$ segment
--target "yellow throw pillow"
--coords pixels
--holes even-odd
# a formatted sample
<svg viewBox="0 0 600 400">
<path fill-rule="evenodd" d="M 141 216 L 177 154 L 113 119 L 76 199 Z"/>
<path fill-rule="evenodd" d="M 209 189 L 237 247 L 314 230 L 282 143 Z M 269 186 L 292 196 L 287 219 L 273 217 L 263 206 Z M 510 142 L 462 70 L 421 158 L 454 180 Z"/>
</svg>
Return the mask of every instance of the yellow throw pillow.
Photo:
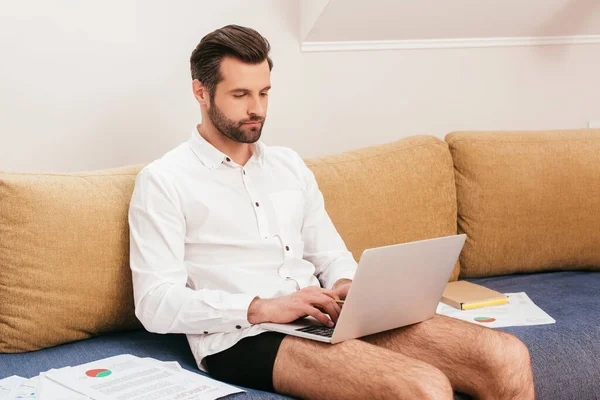
<svg viewBox="0 0 600 400">
<path fill-rule="evenodd" d="M 468 238 L 460 258 L 461 264 L 461 277 L 475 277 L 549 270 L 600 269 L 600 129 L 512 132 L 454 132 L 446 136 L 455 166 L 458 206 L 458 218 L 459 232 L 467 234 Z"/>
<path fill-rule="evenodd" d="M 325 206 L 333 222 L 355 259 L 359 259 L 363 251 L 368 248 L 456 234 L 456 196 L 452 161 L 446 142 L 431 136 L 414 136 L 391 143 L 352 151 L 341 154 L 305 160 L 307 164 L 314 173 L 325 199 Z M 449 280 L 456 280 L 459 273 L 458 262 Z"/>
<path fill-rule="evenodd" d="M 0 352 L 9 353 L 35 350 L 81 339 L 106 332 L 141 327 L 134 313 L 129 257 L 128 208 L 136 177 L 143 164 L 94 172 L 58 174 L 0 172 Z"/>
</svg>

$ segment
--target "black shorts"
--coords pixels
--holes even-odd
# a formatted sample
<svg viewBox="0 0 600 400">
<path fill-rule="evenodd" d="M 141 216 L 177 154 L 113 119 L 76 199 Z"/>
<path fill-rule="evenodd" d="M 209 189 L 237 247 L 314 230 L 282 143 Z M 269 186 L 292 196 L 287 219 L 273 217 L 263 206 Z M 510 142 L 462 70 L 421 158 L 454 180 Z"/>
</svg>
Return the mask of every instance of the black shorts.
<svg viewBox="0 0 600 400">
<path fill-rule="evenodd" d="M 239 341 L 232 347 L 216 354 L 208 356 L 204 360 L 209 374 L 215 379 L 232 384 L 259 390 L 274 392 L 273 383 L 273 369 L 278 350 L 283 339 L 287 335 L 277 332 L 266 332 L 255 336 L 247 337 Z"/>
</svg>

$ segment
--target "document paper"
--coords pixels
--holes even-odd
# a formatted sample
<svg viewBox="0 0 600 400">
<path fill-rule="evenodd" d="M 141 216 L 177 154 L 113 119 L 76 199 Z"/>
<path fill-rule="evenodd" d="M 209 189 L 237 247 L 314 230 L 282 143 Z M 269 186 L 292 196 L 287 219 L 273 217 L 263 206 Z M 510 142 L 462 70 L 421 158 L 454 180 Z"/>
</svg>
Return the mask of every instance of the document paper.
<svg viewBox="0 0 600 400">
<path fill-rule="evenodd" d="M 521 326 L 551 324 L 557 322 L 534 303 L 523 291 L 519 293 L 505 293 L 508 297 L 508 304 L 484 307 L 468 310 L 460 310 L 440 302 L 435 313 L 493 328 L 515 326 Z"/>
<path fill-rule="evenodd" d="M 242 390 L 198 374 L 147 358 L 140 358 L 126 354 L 92 362 L 77 366 L 48 371 L 45 376 L 79 393 L 90 397 L 95 400 L 213 400 L 233 393 L 244 392 Z"/>
</svg>

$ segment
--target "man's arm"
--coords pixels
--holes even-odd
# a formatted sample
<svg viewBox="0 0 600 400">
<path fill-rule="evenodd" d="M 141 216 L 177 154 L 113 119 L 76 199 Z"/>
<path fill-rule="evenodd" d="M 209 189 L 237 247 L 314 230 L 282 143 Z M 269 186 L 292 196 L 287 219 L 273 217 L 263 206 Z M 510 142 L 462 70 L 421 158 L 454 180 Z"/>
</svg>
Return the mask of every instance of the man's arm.
<svg viewBox="0 0 600 400">
<path fill-rule="evenodd" d="M 340 279 L 334 284 L 332 289 L 335 291 L 340 289 L 342 286 L 346 285 L 351 284 L 352 280 L 351 279 L 347 279 L 341 278 L 343 279 Z"/>
<path fill-rule="evenodd" d="M 337 321 L 341 308 L 335 301 L 339 299 L 335 292 L 317 287 L 308 287 L 289 295 L 271 299 L 265 299 L 255 298 L 250 305 L 248 312 L 248 319 L 250 323 L 255 324 L 264 322 L 287 323 L 308 315 L 314 317 L 325 325 L 332 326 Z"/>
<path fill-rule="evenodd" d="M 302 159 L 296 155 L 299 161 L 305 183 L 306 195 L 302 233 L 304 244 L 304 259 L 310 261 L 315 267 L 315 274 L 324 288 L 331 289 L 342 280 L 352 281 L 355 273 L 357 264 L 332 222 L 325 209 L 323 196 L 319 188 L 313 173 L 304 163 Z"/>
<path fill-rule="evenodd" d="M 137 177 L 129 211 L 130 239 L 130 258 L 136 315 L 147 330 L 159 333 L 179 333 L 196 334 L 233 331 L 250 326 L 247 316 L 249 305 L 256 296 L 247 294 L 231 294 L 217 290 L 193 290 L 186 286 L 188 277 L 184 262 L 184 242 L 186 229 L 185 220 L 180 208 L 176 193 L 166 178 L 162 180 L 158 173 L 149 169 L 143 169 Z"/>
</svg>

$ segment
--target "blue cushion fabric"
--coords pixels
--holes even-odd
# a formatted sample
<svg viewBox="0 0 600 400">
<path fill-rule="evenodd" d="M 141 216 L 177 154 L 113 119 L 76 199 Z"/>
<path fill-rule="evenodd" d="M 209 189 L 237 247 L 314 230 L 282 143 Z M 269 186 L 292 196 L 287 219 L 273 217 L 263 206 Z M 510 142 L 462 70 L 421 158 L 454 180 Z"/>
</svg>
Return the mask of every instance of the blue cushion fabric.
<svg viewBox="0 0 600 400">
<path fill-rule="evenodd" d="M 537 326 L 500 328 L 517 336 L 527 345 L 531 353 L 536 389 L 536 397 L 542 399 L 589 399 L 600 398 L 600 312 L 600 272 L 553 272 L 521 275 L 511 275 L 469 280 L 502 292 L 526 292 L 533 301 L 556 320 L 556 324 Z M 0 354 L 0 379 L 14 374 L 26 377 L 32 377 L 45 370 L 83 363 L 119 354 L 127 353 L 167 361 L 178 361 L 182 367 L 199 373 L 184 335 L 161 335 L 149 333 L 143 330 L 137 330 L 106 335 L 28 353 L 14 354 Z M 227 399 L 284 399 L 288 397 L 248 389 L 248 393 L 232 395 Z"/>
<path fill-rule="evenodd" d="M 533 326 L 498 328 L 519 337 L 528 347 L 531 355 L 536 389 L 536 399 L 600 399 L 600 272 L 582 272 L 562 272 L 540 273 L 471 279 L 468 280 L 504 293 L 524 292 L 542 309 L 556 320 L 556 324 Z"/>
</svg>

